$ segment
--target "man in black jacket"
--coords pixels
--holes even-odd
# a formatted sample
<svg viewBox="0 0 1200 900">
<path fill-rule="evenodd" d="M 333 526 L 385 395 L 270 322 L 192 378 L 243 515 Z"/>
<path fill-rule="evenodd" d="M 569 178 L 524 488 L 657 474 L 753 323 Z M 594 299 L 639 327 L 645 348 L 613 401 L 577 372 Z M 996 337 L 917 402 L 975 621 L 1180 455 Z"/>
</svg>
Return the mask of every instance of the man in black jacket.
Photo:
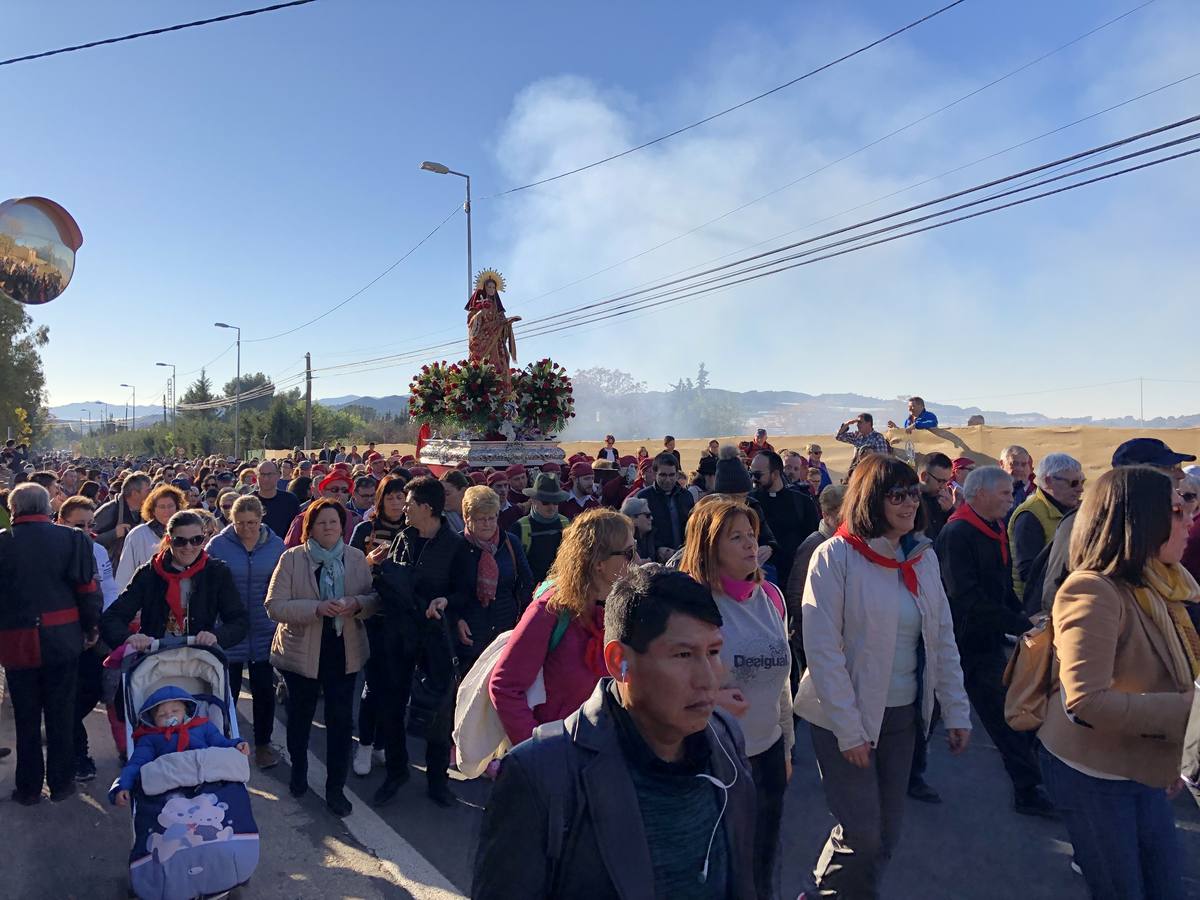
<svg viewBox="0 0 1200 900">
<path fill-rule="evenodd" d="M 462 606 L 474 596 L 473 567 L 468 543 L 444 519 L 445 490 L 441 482 L 431 477 L 418 477 L 405 486 L 405 519 L 408 525 L 394 540 L 374 582 L 385 610 L 385 635 L 390 680 L 385 716 L 387 776 L 374 795 L 373 804 L 379 806 L 391 801 L 409 777 L 406 717 L 415 671 L 418 665 L 437 694 L 445 694 L 426 729 L 426 771 L 428 796 L 441 806 L 450 806 L 456 800 L 448 785 L 454 682 L 452 643 L 444 619 L 447 605 Z"/>
<path fill-rule="evenodd" d="M 721 645 L 721 616 L 708 589 L 682 574 L 653 564 L 633 570 L 615 585 L 605 604 L 605 662 L 609 672 L 582 707 L 563 721 L 541 726 L 505 758 L 484 814 L 471 894 L 474 899 L 543 898 L 693 897 L 697 900 L 751 900 L 757 896 L 752 869 L 756 795 L 739 728 L 715 703 L 724 672 L 715 660 Z"/>
<path fill-rule="evenodd" d="M 652 561 L 664 563 L 683 545 L 686 531 L 686 524 L 694 503 L 693 494 L 678 485 L 679 464 L 676 453 L 663 451 L 653 461 L 654 484 L 639 491 L 637 497 L 648 502 L 653 522 L 653 541 L 658 558 Z"/>
<path fill-rule="evenodd" d="M 142 523 L 140 511 L 143 502 L 151 489 L 151 477 L 143 472 L 134 472 L 127 475 L 122 483 L 120 496 L 108 501 L 97 510 L 94 521 L 95 539 L 108 553 L 115 569 L 120 557 L 125 537 L 132 528 Z"/>
<path fill-rule="evenodd" d="M 952 479 L 952 461 L 945 453 L 936 452 L 926 456 L 922 464 L 919 476 L 921 492 L 921 502 L 924 509 L 926 522 L 925 535 L 932 541 L 936 540 L 954 508 L 954 502 L 949 486 Z"/>
<path fill-rule="evenodd" d="M 777 574 L 777 584 L 787 584 L 796 551 L 801 543 L 818 528 L 821 520 L 811 497 L 796 490 L 789 490 L 783 481 L 784 468 L 781 456 L 772 450 L 765 450 L 756 454 L 751 464 L 751 475 L 756 487 L 750 495 L 758 504 L 778 545 L 778 552 L 771 555 Z"/>
<path fill-rule="evenodd" d="M 96 581 L 93 550 L 86 534 L 50 523 L 50 496 L 44 488 L 32 482 L 15 487 L 8 499 L 13 526 L 0 533 L 0 666 L 4 667 L 11 698 L 17 737 L 17 761 L 13 799 L 24 806 L 39 803 L 44 780 L 48 784 L 52 801 L 60 801 L 75 792 L 74 711 L 79 652 L 95 645 L 103 596 Z M 42 758 L 41 723 L 45 717 L 46 759 Z"/>
<path fill-rule="evenodd" d="M 1010 476 L 996 465 L 974 468 L 964 484 L 965 500 L 940 533 L 935 546 L 952 614 L 966 690 L 972 705 L 999 752 L 1014 787 L 1014 809 L 1022 814 L 1055 819 L 1053 808 L 1041 785 L 1034 732 L 1014 732 L 1004 718 L 1005 689 L 1001 682 L 1010 647 L 1007 635 L 1020 635 L 1032 626 L 1013 590 L 1009 549 L 1003 519 L 1011 506 L 1013 485 Z"/>
</svg>

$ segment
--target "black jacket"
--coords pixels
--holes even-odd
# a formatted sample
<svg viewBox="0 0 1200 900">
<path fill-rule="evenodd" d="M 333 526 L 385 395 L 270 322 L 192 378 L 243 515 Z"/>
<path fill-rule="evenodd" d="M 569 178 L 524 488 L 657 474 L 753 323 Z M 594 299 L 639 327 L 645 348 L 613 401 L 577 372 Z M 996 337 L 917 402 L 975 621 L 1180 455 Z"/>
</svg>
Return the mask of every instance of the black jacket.
<svg viewBox="0 0 1200 900">
<path fill-rule="evenodd" d="M 237 645 L 246 637 L 249 627 L 249 613 L 239 594 L 229 567 L 220 560 L 210 557 L 204 568 L 193 577 L 188 601 L 186 634 L 195 635 L 202 631 L 213 632 L 222 648 L 229 649 Z M 116 648 L 129 636 L 128 623 L 140 612 L 140 632 L 152 638 L 164 638 L 170 613 L 166 598 L 167 583 L 154 571 L 152 563 L 147 563 L 137 570 L 129 584 L 101 618 L 101 633 L 106 644 Z"/>
<path fill-rule="evenodd" d="M 999 543 L 963 520 L 953 520 L 943 528 L 935 544 L 944 584 L 953 618 L 955 634 L 961 656 L 966 657 L 1006 647 L 1005 634 L 1019 635 L 1028 630 L 1031 624 L 1014 592 L 1010 566 L 1004 564 Z"/>
<path fill-rule="evenodd" d="M 818 528 L 820 520 L 816 507 L 810 496 L 795 489 L 785 487 L 775 492 L 757 489 L 748 495 L 758 503 L 758 515 L 764 516 L 778 546 L 770 561 L 775 565 L 780 585 L 786 585 L 797 550 L 802 542 Z"/>
<path fill-rule="evenodd" d="M 670 494 L 663 493 L 654 484 L 639 491 L 636 496 L 648 502 L 653 522 L 653 544 L 656 549 L 669 548 L 673 551 L 678 549 L 683 545 L 686 532 L 686 523 L 695 502 L 690 491 L 676 485 Z M 672 505 L 678 518 L 678 540 L 672 535 L 671 512 Z"/>
<path fill-rule="evenodd" d="M 386 617 L 387 627 L 415 637 L 424 633 L 431 620 L 426 618 L 426 609 L 432 600 L 445 596 L 451 608 L 464 607 L 475 591 L 474 577 L 475 565 L 470 556 L 468 543 L 443 519 L 438 532 L 430 539 L 422 541 L 416 527 L 408 526 L 396 536 L 374 579 Z"/>
<path fill-rule="evenodd" d="M 504 760 L 483 817 L 471 895 L 474 900 L 531 900 L 545 898 L 608 900 L 653 897 L 654 874 L 633 780 L 617 734 L 617 725 L 604 707 L 604 694 L 612 678 L 603 678 L 585 704 L 562 723 L 539 726 L 532 739 L 519 744 Z M 734 900 L 754 899 L 753 844 L 756 810 L 755 791 L 740 732 L 733 719 L 718 708 L 707 733 L 711 747 L 712 774 L 731 787 L 721 827 L 728 847 L 730 896 Z"/>
<path fill-rule="evenodd" d="M 466 620 L 471 633 L 472 646 L 463 648 L 459 653 L 460 659 L 477 657 L 497 635 L 514 627 L 531 598 L 534 585 L 533 578 L 519 539 L 500 531 L 501 540 L 495 557 L 499 574 L 496 596 L 487 607 L 482 606 L 474 589 L 469 595 L 457 594 L 455 600 L 463 604 L 451 609 L 452 620 Z M 475 588 L 478 566 L 484 551 L 467 542 L 470 561 L 468 581 Z"/>
<path fill-rule="evenodd" d="M 121 495 L 100 506 L 94 517 L 93 532 L 96 542 L 107 550 L 115 570 L 125 538 L 116 536 L 116 529 L 119 524 L 128 524 L 131 528 L 143 523 L 139 509 L 130 509 Z"/>
<path fill-rule="evenodd" d="M 83 532 L 41 521 L 17 523 L 0 533 L 0 650 L 3 646 L 4 633 L 38 627 L 42 665 L 55 665 L 77 660 L 82 649 L 84 635 L 94 632 L 98 625 L 103 598 L 95 578 L 95 558 L 91 542 Z M 50 616 L 59 625 L 42 622 L 44 616 Z"/>
</svg>

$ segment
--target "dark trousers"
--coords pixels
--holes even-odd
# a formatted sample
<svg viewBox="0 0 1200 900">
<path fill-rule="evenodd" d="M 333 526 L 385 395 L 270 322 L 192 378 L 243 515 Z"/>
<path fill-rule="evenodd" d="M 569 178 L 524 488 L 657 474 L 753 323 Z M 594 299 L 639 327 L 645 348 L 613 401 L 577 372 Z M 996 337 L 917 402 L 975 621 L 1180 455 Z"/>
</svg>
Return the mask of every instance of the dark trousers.
<svg viewBox="0 0 1200 900">
<path fill-rule="evenodd" d="M 971 704 L 989 736 L 1000 752 L 1004 765 L 1016 792 L 1025 791 L 1042 784 L 1036 753 L 1037 744 L 1035 732 L 1018 732 L 1009 727 L 1004 717 L 1005 689 L 1002 683 L 1002 676 L 1007 663 L 1007 653 L 1002 647 L 985 653 L 964 655 L 962 661 L 965 689 Z"/>
<path fill-rule="evenodd" d="M 264 660 L 244 663 L 231 663 L 229 667 L 229 685 L 236 704 L 240 693 L 245 669 L 249 669 L 249 685 L 252 698 L 254 745 L 259 746 L 266 746 L 270 744 L 273 732 L 275 709 L 275 692 L 274 671 L 269 661 Z"/>
<path fill-rule="evenodd" d="M 365 623 L 370 649 L 370 656 L 364 668 L 364 681 L 360 699 L 358 719 L 358 742 L 365 746 L 383 746 L 385 742 L 380 719 L 380 715 L 389 681 L 386 641 L 383 620 L 378 616 L 371 616 Z"/>
<path fill-rule="evenodd" d="M 387 632 L 387 651 L 390 681 L 384 709 L 384 734 L 386 741 L 386 761 L 388 778 L 397 778 L 407 775 L 408 757 L 406 718 L 415 669 L 419 664 L 433 667 L 450 666 L 449 660 L 442 660 L 440 656 L 449 654 L 439 631 L 432 635 L 434 625 L 424 626 L 406 622 L 402 624 L 394 622 Z M 452 691 L 444 708 L 433 720 L 427 729 L 425 758 L 427 780 L 430 785 L 447 782 L 450 757 L 450 739 L 453 723 Z"/>
<path fill-rule="evenodd" d="M 928 735 L 924 733 L 919 726 L 914 745 L 912 767 L 909 780 L 910 785 L 923 781 L 928 763 L 928 746 L 932 733 L 940 720 L 940 704 L 935 701 Z"/>
<path fill-rule="evenodd" d="M 1040 748 L 1040 761 L 1046 788 L 1067 829 L 1075 855 L 1093 900 L 1181 900 L 1185 896 L 1180 855 L 1172 809 L 1164 791 L 1133 781 L 1114 781 L 1090 777 L 1068 766 L 1045 750 Z"/>
<path fill-rule="evenodd" d="M 45 780 L 53 795 L 72 784 L 75 770 L 74 722 L 75 718 L 75 691 L 78 672 L 78 659 L 66 663 L 25 670 L 6 670 L 16 730 L 16 760 L 15 783 L 17 792 L 26 796 L 39 795 Z M 42 756 L 41 725 L 44 717 L 46 734 L 46 757 Z"/>
<path fill-rule="evenodd" d="M 287 745 L 292 764 L 294 781 L 300 781 L 298 775 L 307 773 L 307 756 L 311 730 L 319 693 L 324 693 L 324 723 L 326 730 L 326 794 L 343 788 L 348 775 L 353 737 L 352 708 L 356 673 L 346 674 L 344 648 L 340 638 L 334 636 L 331 626 L 325 625 L 317 679 L 313 679 L 293 672 L 283 671 L 288 691 Z"/>
<path fill-rule="evenodd" d="M 818 887 L 817 897 L 835 897 L 844 900 L 876 900 L 883 872 L 899 841 L 907 785 L 912 762 L 913 744 L 919 730 L 919 715 L 914 705 L 885 709 L 877 745 L 872 750 L 867 768 L 858 768 L 845 759 L 832 732 L 814 725 L 810 729 L 828 807 L 836 822 L 815 866 L 814 874 Z"/>
<path fill-rule="evenodd" d="M 82 651 L 78 661 L 73 739 L 74 751 L 77 758 L 88 757 L 89 747 L 85 722 L 87 717 L 101 699 L 103 674 L 102 659 L 96 648 Z"/>
<path fill-rule="evenodd" d="M 787 781 L 784 739 L 782 735 L 769 749 L 749 759 L 756 792 L 756 814 L 753 864 L 757 897 L 761 900 L 776 900 L 779 895 L 779 864 L 780 830 Z"/>
</svg>

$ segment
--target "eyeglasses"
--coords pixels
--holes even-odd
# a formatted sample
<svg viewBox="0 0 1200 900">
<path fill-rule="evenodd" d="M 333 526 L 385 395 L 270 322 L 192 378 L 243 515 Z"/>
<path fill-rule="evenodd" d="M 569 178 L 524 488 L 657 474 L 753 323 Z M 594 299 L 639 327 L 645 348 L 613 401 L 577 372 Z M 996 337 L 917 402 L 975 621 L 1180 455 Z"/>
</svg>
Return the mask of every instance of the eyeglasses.
<svg viewBox="0 0 1200 900">
<path fill-rule="evenodd" d="M 173 536 L 170 542 L 172 547 L 180 549 L 189 546 L 200 547 L 207 541 L 207 537 L 203 535 L 198 535 L 191 537 Z"/>
<path fill-rule="evenodd" d="M 938 486 L 940 487 L 948 483 L 952 478 L 941 478 L 928 469 L 924 472 L 929 478 L 937 482 Z"/>
<path fill-rule="evenodd" d="M 907 501 L 914 502 L 918 502 L 920 498 L 920 490 L 919 486 L 911 486 L 906 488 L 902 487 L 893 488 L 887 491 L 885 495 L 887 501 L 893 505 L 900 505 Z"/>
<path fill-rule="evenodd" d="M 1046 476 L 1048 477 L 1061 482 L 1073 489 L 1079 488 L 1085 484 L 1087 478 L 1069 479 L 1055 475 Z"/>
<path fill-rule="evenodd" d="M 609 557 L 623 556 L 627 562 L 632 562 L 636 556 L 636 547 L 627 547 L 622 550 L 614 551 L 609 554 Z"/>
</svg>

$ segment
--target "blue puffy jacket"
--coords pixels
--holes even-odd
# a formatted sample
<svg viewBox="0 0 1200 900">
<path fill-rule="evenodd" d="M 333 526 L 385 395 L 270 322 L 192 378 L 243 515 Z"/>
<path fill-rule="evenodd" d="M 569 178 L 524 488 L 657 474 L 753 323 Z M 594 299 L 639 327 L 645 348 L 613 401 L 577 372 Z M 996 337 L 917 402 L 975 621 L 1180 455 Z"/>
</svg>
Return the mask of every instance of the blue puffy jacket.
<svg viewBox="0 0 1200 900">
<path fill-rule="evenodd" d="M 283 540 L 265 525 L 261 525 L 258 542 L 252 551 L 247 551 L 231 524 L 211 539 L 206 549 L 211 556 L 225 563 L 231 571 L 240 596 L 249 613 L 249 628 L 246 639 L 225 652 L 230 663 L 238 663 L 268 660 L 276 625 L 267 615 L 264 604 L 269 583 L 278 562 L 285 549 Z"/>
</svg>

